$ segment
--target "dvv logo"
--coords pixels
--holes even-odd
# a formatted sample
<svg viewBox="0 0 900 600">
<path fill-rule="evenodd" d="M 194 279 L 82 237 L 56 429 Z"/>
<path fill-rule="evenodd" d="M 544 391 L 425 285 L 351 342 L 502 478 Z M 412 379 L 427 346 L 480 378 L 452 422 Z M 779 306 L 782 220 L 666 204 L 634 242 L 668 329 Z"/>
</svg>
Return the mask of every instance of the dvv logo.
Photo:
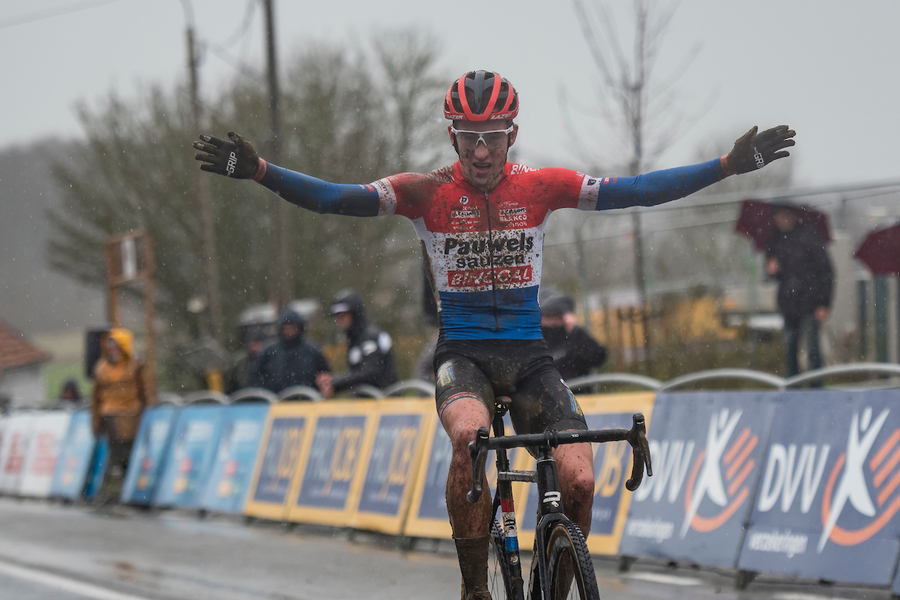
<svg viewBox="0 0 900 600">
<path fill-rule="evenodd" d="M 846 451 L 840 455 L 828 476 L 822 499 L 822 519 L 823 529 L 817 548 L 820 553 L 829 541 L 842 546 L 853 546 L 868 540 L 887 525 L 900 508 L 900 429 L 894 429 L 881 445 L 874 445 L 890 412 L 886 408 L 873 419 L 873 410 L 868 406 L 861 412 L 854 412 L 851 422 Z M 842 516 L 854 510 L 860 517 L 846 519 L 856 525 L 839 525 Z"/>
<path fill-rule="evenodd" d="M 730 519 L 747 500 L 750 494 L 751 473 L 757 464 L 752 454 L 760 439 L 749 426 L 739 427 L 742 411 L 723 409 L 711 417 L 708 429 L 706 447 L 699 452 L 693 464 L 687 484 L 684 502 L 685 516 L 680 533 L 683 539 L 690 528 L 700 532 L 709 532 L 717 529 Z M 703 502 L 707 497 L 716 508 L 700 510 Z"/>
</svg>

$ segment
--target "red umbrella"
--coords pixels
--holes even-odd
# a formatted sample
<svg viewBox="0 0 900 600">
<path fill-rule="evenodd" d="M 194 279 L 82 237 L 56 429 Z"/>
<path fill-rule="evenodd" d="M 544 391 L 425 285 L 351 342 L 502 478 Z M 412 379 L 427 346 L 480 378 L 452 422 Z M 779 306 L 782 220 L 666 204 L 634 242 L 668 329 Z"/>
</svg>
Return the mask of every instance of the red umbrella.
<svg viewBox="0 0 900 600">
<path fill-rule="evenodd" d="M 900 276 L 900 222 L 878 227 L 869 232 L 854 255 L 859 260 L 864 263 L 873 275 L 880 276 L 896 274 Z"/>
<path fill-rule="evenodd" d="M 741 212 L 735 227 L 736 232 L 747 236 L 752 240 L 757 251 L 762 251 L 776 229 L 773 216 L 779 210 L 788 209 L 796 213 L 798 217 L 798 221 L 814 228 L 822 237 L 825 242 L 831 242 L 830 229 L 828 215 L 806 206 L 783 202 L 769 202 L 757 200 L 746 200 L 742 202 Z"/>
</svg>

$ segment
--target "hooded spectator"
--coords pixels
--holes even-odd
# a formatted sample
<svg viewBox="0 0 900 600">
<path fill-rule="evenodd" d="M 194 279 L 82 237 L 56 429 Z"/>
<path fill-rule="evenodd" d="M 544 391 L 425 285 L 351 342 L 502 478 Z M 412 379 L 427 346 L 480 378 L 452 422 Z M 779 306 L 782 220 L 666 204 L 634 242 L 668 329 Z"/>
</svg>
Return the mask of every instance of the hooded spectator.
<svg viewBox="0 0 900 600">
<path fill-rule="evenodd" d="M 383 389 L 397 381 L 392 350 L 392 340 L 389 334 L 369 323 L 366 317 L 362 300 L 358 293 L 350 288 L 338 294 L 331 306 L 331 312 L 338 326 L 346 334 L 348 351 L 347 358 L 350 369 L 349 373 L 335 376 L 330 383 L 335 393 L 352 388 L 361 384 L 368 384 Z"/>
<path fill-rule="evenodd" d="M 301 314 L 291 309 L 286 309 L 281 316 L 278 340 L 266 347 L 259 355 L 248 381 L 248 386 L 264 388 L 276 394 L 291 386 L 307 386 L 325 392 L 316 382 L 322 374 L 330 373 L 329 365 L 319 349 L 304 339 L 306 320 Z"/>
<path fill-rule="evenodd" d="M 109 501 L 117 497 L 119 491 L 112 488 L 117 484 L 121 486 L 143 410 L 150 402 L 146 395 L 143 368 L 135 356 L 133 334 L 125 328 L 112 328 L 106 338 L 102 355 L 97 364 L 91 402 L 92 423 L 95 436 L 105 435 L 109 445 L 109 463 L 99 496 L 101 501 Z"/>
<path fill-rule="evenodd" d="M 589 374 L 593 368 L 600 366 L 606 361 L 607 350 L 589 335 L 587 331 L 576 325 L 573 299 L 563 295 L 554 295 L 541 303 L 541 331 L 550 351 L 554 363 L 563 379 L 567 380 Z"/>
</svg>

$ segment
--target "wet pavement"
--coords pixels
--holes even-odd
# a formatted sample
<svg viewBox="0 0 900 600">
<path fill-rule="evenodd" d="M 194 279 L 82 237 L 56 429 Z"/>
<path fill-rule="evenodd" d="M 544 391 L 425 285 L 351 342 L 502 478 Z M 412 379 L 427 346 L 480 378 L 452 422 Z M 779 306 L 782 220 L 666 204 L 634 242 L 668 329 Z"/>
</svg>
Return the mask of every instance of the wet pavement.
<svg viewBox="0 0 900 600">
<path fill-rule="evenodd" d="M 86 506 L 0 498 L 0 600 L 316 600 L 325 598 L 338 600 L 418 598 L 455 600 L 458 596 L 459 577 L 452 545 L 448 542 L 400 540 L 373 534 L 245 520 L 241 517 L 201 516 L 195 511 L 154 512 L 116 506 L 102 511 Z M 594 557 L 602 597 L 607 600 L 714 598 L 727 599 L 817 600 L 831 598 L 889 600 L 888 590 L 759 578 L 742 591 L 735 590 L 733 572 L 684 567 L 673 568 L 661 562 L 639 561 L 626 573 L 620 573 L 615 559 Z"/>
</svg>

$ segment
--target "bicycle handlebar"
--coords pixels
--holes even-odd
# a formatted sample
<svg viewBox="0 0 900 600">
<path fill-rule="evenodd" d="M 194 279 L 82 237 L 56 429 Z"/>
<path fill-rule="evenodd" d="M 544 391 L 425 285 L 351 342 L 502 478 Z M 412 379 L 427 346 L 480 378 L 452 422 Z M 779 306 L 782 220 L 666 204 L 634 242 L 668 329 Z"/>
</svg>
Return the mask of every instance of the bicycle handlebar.
<svg viewBox="0 0 900 600">
<path fill-rule="evenodd" d="M 641 483 L 645 469 L 648 476 L 652 476 L 652 466 L 643 413 L 634 413 L 632 429 L 616 429 L 573 431 L 560 432 L 555 430 L 542 433 L 496 437 L 489 437 L 489 429 L 482 427 L 477 430 L 475 439 L 469 444 L 469 451 L 473 465 L 473 478 L 472 487 L 467 494 L 467 498 L 470 503 L 476 503 L 482 494 L 486 457 L 489 450 L 529 447 L 555 448 L 560 445 L 586 442 L 601 443 L 616 441 L 627 441 L 633 449 L 633 464 L 631 478 L 625 482 L 626 489 L 633 492 Z"/>
</svg>

